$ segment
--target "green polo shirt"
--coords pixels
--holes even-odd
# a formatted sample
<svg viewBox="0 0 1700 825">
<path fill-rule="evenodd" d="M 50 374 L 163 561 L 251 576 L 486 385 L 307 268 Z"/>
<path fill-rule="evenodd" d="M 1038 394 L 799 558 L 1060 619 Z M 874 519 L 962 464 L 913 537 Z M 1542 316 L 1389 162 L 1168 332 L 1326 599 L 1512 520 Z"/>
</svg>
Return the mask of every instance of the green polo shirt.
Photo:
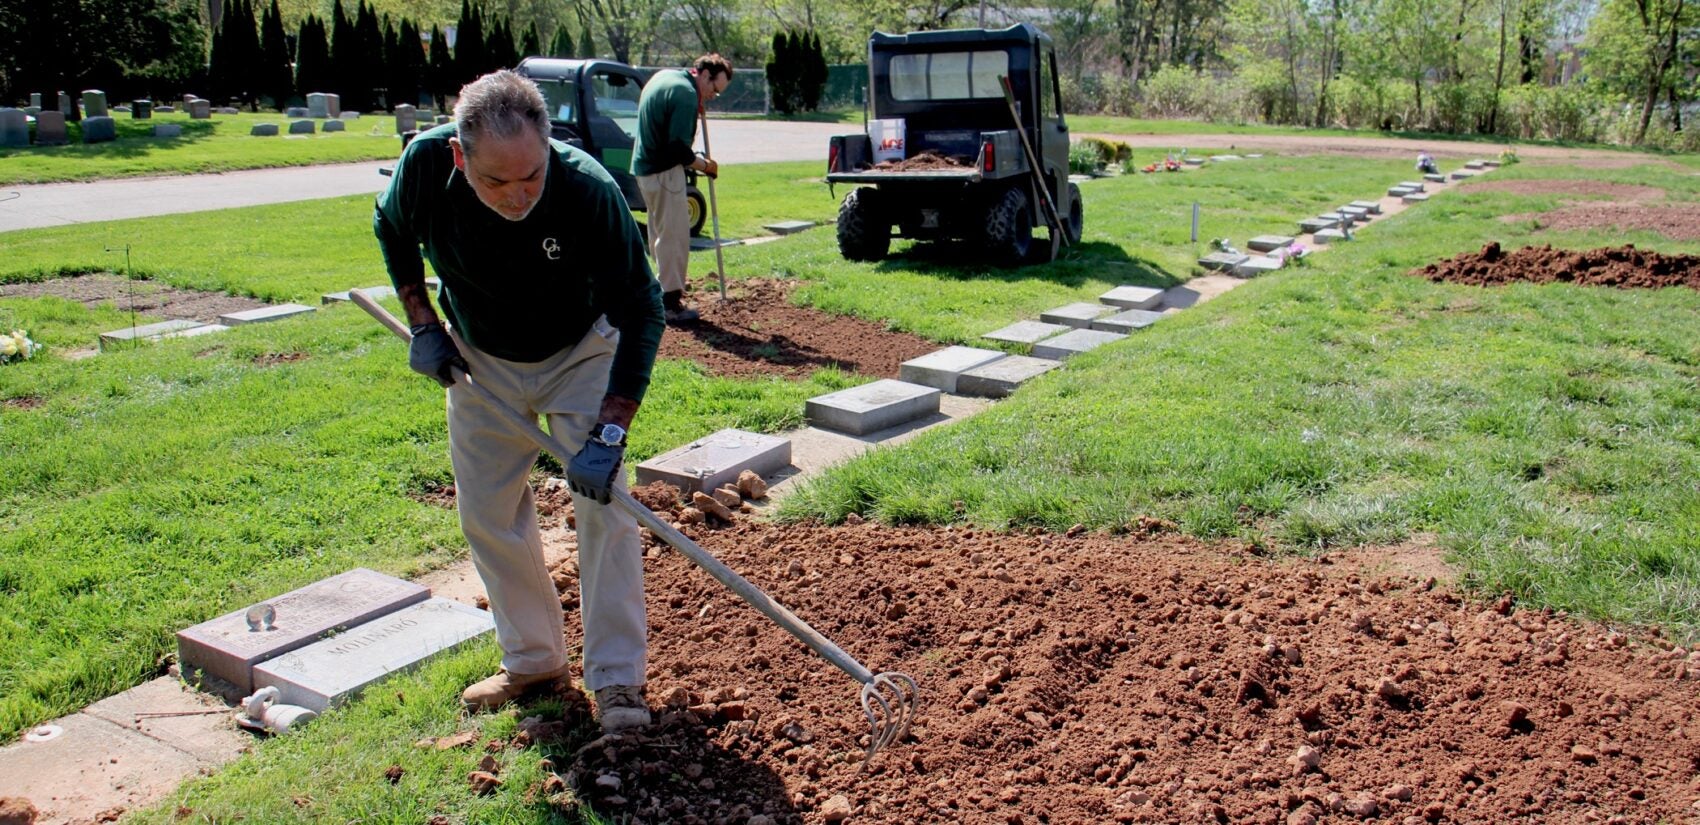
<svg viewBox="0 0 1700 825">
<path fill-rule="evenodd" d="M 631 163 L 631 173 L 640 176 L 658 174 L 679 166 L 688 166 L 695 158 L 693 147 L 696 131 L 699 100 L 693 76 L 685 70 L 665 70 L 655 73 L 643 87 L 638 108 L 638 132 Z"/>
<path fill-rule="evenodd" d="M 578 343 L 601 315 L 621 331 L 607 392 L 642 401 L 664 328 L 661 289 L 646 259 L 644 243 L 623 196 L 606 170 L 587 153 L 555 141 L 541 199 L 524 221 L 511 222 L 484 206 L 454 162 L 449 139 L 457 133 L 452 122 L 420 134 L 405 148 L 387 189 L 377 196 L 373 227 L 393 283 L 398 287 L 423 283 L 423 261 L 428 259 L 441 282 L 438 305 L 464 341 L 482 352 L 513 362 L 538 362 Z"/>
</svg>

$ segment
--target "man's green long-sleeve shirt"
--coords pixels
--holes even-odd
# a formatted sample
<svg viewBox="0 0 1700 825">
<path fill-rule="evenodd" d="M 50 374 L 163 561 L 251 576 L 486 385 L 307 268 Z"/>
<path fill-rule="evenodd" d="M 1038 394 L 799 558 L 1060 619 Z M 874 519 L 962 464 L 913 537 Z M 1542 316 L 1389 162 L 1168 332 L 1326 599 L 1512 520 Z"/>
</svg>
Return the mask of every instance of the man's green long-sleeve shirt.
<svg viewBox="0 0 1700 825">
<path fill-rule="evenodd" d="M 687 166 L 695 160 L 693 147 L 696 131 L 699 100 L 693 76 L 685 70 L 664 70 L 655 73 L 645 85 L 640 97 L 638 112 L 638 132 L 631 163 L 631 173 L 640 176 L 658 174 L 679 166 Z"/>
<path fill-rule="evenodd" d="M 484 353 L 515 362 L 537 362 L 578 343 L 602 314 L 621 331 L 607 392 L 642 401 L 664 328 L 660 287 L 645 257 L 644 243 L 626 203 L 610 175 L 588 153 L 554 141 L 541 201 L 523 221 L 511 222 L 484 206 L 454 162 L 449 139 L 457 134 L 454 123 L 419 134 L 403 153 L 387 189 L 376 198 L 374 228 L 392 281 L 398 288 L 423 282 L 423 261 L 428 258 L 441 282 L 438 304 L 463 340 Z"/>
</svg>

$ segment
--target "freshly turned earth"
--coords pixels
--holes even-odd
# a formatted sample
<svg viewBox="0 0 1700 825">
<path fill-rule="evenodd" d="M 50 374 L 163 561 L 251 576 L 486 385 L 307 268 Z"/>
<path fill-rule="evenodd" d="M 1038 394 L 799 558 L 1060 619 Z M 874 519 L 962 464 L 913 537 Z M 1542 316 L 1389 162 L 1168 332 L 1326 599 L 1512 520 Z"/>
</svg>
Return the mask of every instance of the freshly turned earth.
<svg viewBox="0 0 1700 825">
<path fill-rule="evenodd" d="M 1503 251 L 1497 242 L 1489 242 L 1480 252 L 1459 254 L 1453 258 L 1416 269 L 1410 273 L 1434 280 L 1476 285 L 1499 285 L 1516 282 L 1546 283 L 1563 282 L 1581 285 L 1632 288 L 1655 288 L 1681 286 L 1700 289 L 1700 256 L 1663 254 L 1630 246 L 1580 251 L 1557 249 L 1550 246 L 1526 247 L 1510 252 Z"/>
<path fill-rule="evenodd" d="M 532 791 L 568 807 L 580 798 L 619 821 L 699 823 L 1122 822 L 1689 822 L 1700 797 L 1700 658 L 1649 629 L 1628 635 L 1502 599 L 1482 604 L 1435 583 L 1373 568 L 1363 552 L 1312 560 L 1263 558 L 1232 544 L 1208 544 L 1175 535 L 1165 523 L 1144 519 L 1125 535 L 1000 533 L 958 528 L 892 528 L 872 524 L 775 526 L 740 515 L 682 529 L 868 666 L 917 678 L 924 693 L 912 737 L 862 764 L 866 732 L 853 681 L 814 655 L 676 553 L 645 538 L 651 635 L 649 700 L 658 722 L 645 732 L 580 744 L 565 732 L 591 730 L 583 695 L 569 691 L 566 717 L 523 724 L 520 744 L 559 739 L 553 779 Z M 552 572 L 568 614 L 569 648 L 578 647 L 576 555 L 568 553 Z M 542 493 L 546 528 L 571 525 L 570 505 L 559 490 Z M 681 512 L 676 495 L 654 485 L 637 493 L 654 510 Z"/>
</svg>

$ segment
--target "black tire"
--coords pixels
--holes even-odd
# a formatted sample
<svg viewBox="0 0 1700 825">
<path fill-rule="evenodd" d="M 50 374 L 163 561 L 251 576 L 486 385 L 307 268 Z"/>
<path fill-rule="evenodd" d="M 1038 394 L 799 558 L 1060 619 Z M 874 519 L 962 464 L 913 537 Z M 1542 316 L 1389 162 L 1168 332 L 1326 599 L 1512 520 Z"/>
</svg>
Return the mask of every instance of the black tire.
<svg viewBox="0 0 1700 825">
<path fill-rule="evenodd" d="M 702 192 L 693 185 L 687 188 L 687 204 L 691 225 L 690 235 L 694 237 L 699 237 L 709 216 L 709 211 L 706 201 Z"/>
<path fill-rule="evenodd" d="M 1069 198 L 1068 211 L 1064 219 L 1065 235 L 1070 246 L 1079 244 L 1083 235 L 1084 216 L 1083 211 L 1083 203 L 1078 185 L 1074 183 L 1069 183 L 1067 188 Z"/>
<path fill-rule="evenodd" d="M 879 261 L 889 253 L 892 223 L 889 216 L 882 213 L 881 199 L 876 190 L 868 188 L 855 188 L 848 193 L 841 204 L 837 221 L 837 238 L 842 257 L 852 261 Z"/>
<path fill-rule="evenodd" d="M 1006 190 L 991 202 L 986 215 L 984 241 L 986 249 L 994 260 L 1006 266 L 1015 266 L 1026 262 L 1032 250 L 1033 240 L 1033 228 L 1028 197 L 1021 187 L 1013 187 Z"/>
</svg>

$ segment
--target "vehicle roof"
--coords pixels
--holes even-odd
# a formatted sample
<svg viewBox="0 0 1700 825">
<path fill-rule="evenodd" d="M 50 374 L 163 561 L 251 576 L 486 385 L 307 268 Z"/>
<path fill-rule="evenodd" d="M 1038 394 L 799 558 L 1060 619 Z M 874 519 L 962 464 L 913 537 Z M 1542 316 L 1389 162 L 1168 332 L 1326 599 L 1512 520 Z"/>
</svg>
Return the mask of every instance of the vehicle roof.
<svg viewBox="0 0 1700 825">
<path fill-rule="evenodd" d="M 954 46 L 968 44 L 1012 44 L 1029 45 L 1036 42 L 1048 46 L 1052 40 L 1032 24 L 1023 22 L 1015 24 L 1004 29 L 960 29 L 916 32 L 904 34 L 889 34 L 876 31 L 870 38 L 870 44 L 873 48 L 896 46 Z"/>
<path fill-rule="evenodd" d="M 526 57 L 517 68 L 518 72 L 526 77 L 549 79 L 576 78 L 587 63 L 598 62 L 594 60 L 535 57 Z"/>
</svg>

